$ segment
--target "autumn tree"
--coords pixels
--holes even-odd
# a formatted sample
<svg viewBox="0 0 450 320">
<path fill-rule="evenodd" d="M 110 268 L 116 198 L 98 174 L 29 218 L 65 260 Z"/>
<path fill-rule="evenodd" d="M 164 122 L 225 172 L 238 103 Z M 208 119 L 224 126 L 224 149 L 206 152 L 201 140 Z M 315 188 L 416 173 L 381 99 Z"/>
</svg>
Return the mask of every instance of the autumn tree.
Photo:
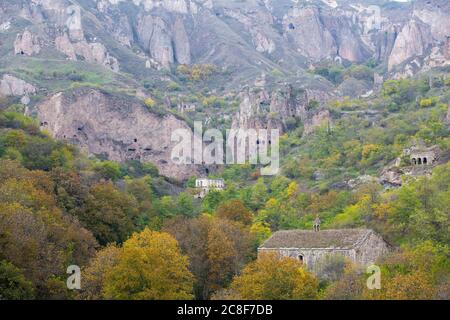
<svg viewBox="0 0 450 320">
<path fill-rule="evenodd" d="M 11 263 L 3 260 L 4 261 L 0 261 L 0 300 L 17 300 L 32 299 L 34 296 L 34 291 L 32 283 L 24 277 L 22 270 L 16 267 Z"/>
<path fill-rule="evenodd" d="M 138 214 L 138 205 L 135 198 L 131 195 L 120 192 L 110 181 L 106 183 L 100 183 L 92 187 L 86 200 L 85 207 L 81 208 L 78 215 L 81 221 L 96 237 L 100 244 L 104 245 L 110 242 L 122 242 L 134 231 Z"/>
<path fill-rule="evenodd" d="M 250 233 L 251 233 L 255 240 L 255 245 L 258 246 L 261 244 L 270 237 L 272 233 L 271 232 L 270 227 L 266 224 L 262 222 L 256 222 L 250 226 Z"/>
<path fill-rule="evenodd" d="M 134 233 L 131 238 L 124 242 L 123 246 L 119 254 L 117 264 L 107 271 L 104 281 L 103 292 L 104 297 L 109 299 L 152 300 L 165 299 L 169 300 L 180 299 L 192 299 L 193 276 L 188 269 L 188 258 L 182 255 L 176 240 L 167 233 L 152 232 L 147 228 L 140 233 Z"/>
<path fill-rule="evenodd" d="M 152 212 L 153 204 L 153 200 L 154 196 L 151 189 L 151 178 L 147 176 L 137 179 L 130 179 L 128 177 L 125 181 L 125 191 L 136 199 L 138 206 L 139 215 L 138 218 L 138 226 L 144 226 L 148 224 Z"/>
<path fill-rule="evenodd" d="M 62 212 L 58 206 L 53 193 L 54 185 L 50 176 L 46 173 L 38 170 L 30 171 L 22 167 L 16 162 L 0 160 L 0 192 L 0 258 L 11 263 L 16 267 L 22 270 L 26 280 L 31 282 L 36 295 L 41 298 L 50 298 L 67 297 L 68 293 L 65 285 L 66 271 L 67 266 L 71 264 L 83 265 L 93 254 L 97 244 L 91 233 L 82 227 L 75 218 Z"/>
<path fill-rule="evenodd" d="M 434 244 L 430 241 L 426 241 L 413 247 L 407 247 L 386 257 L 381 263 L 381 267 L 382 281 L 380 290 L 365 290 L 363 297 L 370 299 L 411 300 L 435 299 L 440 297 L 448 300 L 448 289 L 446 292 L 447 296 L 442 297 L 443 292 L 439 292 L 439 289 L 448 284 L 448 280 L 450 276 L 450 264 L 448 260 L 449 251 L 448 246 L 444 245 Z"/>
<path fill-rule="evenodd" d="M 206 276 L 206 280 L 207 286 L 205 287 L 207 293 L 216 291 L 228 284 L 234 274 L 238 273 L 238 265 L 234 262 L 238 255 L 237 249 L 234 244 L 231 236 L 224 227 L 225 223 L 217 223 L 217 221 L 213 221 L 209 226 L 207 238 L 206 256 L 209 267 Z"/>
<path fill-rule="evenodd" d="M 105 277 L 108 271 L 117 265 L 121 249 L 113 244 L 111 244 L 98 251 L 89 263 L 89 265 L 82 270 L 83 281 L 81 290 L 78 297 L 82 299 L 95 300 L 102 299 L 103 295 L 102 291 L 105 284 Z"/>
<path fill-rule="evenodd" d="M 252 214 L 244 205 L 240 200 L 231 200 L 220 204 L 216 210 L 216 214 L 218 218 L 226 219 L 237 222 L 244 224 L 242 225 L 247 225 L 251 224 L 252 220 Z"/>
<path fill-rule="evenodd" d="M 220 219 L 216 217 L 202 216 L 192 219 L 178 217 L 167 222 L 163 229 L 173 235 L 178 241 L 182 250 L 189 258 L 190 264 L 189 268 L 194 275 L 196 279 L 194 290 L 196 298 L 201 299 L 208 299 L 212 293 L 228 285 L 234 275 L 236 275 L 245 264 L 252 256 L 252 244 L 255 242 L 253 236 L 249 233 L 248 228 L 242 228 L 242 224 L 237 224 L 225 219 Z"/>
<path fill-rule="evenodd" d="M 269 300 L 313 299 L 317 298 L 318 292 L 318 283 L 314 276 L 307 271 L 298 260 L 287 257 L 279 258 L 277 254 L 271 253 L 261 255 L 256 261 L 250 263 L 243 269 L 242 274 L 234 279 L 231 285 L 232 290 L 237 292 L 241 299 L 258 300 L 266 299 Z"/>
<path fill-rule="evenodd" d="M 343 268 L 341 276 L 337 279 L 324 290 L 323 294 L 323 298 L 329 300 L 354 300 L 361 299 L 365 284 L 365 279 L 362 273 L 361 269 L 352 263 L 347 262 Z"/>
<path fill-rule="evenodd" d="M 66 170 L 63 168 L 59 167 L 53 169 L 50 173 L 50 175 L 54 184 L 54 193 L 55 193 L 57 202 L 59 207 L 63 209 L 67 212 L 75 215 L 77 209 L 83 206 L 86 199 L 88 195 L 89 190 L 87 186 L 82 183 L 81 177 L 79 173 L 73 170 Z"/>
</svg>

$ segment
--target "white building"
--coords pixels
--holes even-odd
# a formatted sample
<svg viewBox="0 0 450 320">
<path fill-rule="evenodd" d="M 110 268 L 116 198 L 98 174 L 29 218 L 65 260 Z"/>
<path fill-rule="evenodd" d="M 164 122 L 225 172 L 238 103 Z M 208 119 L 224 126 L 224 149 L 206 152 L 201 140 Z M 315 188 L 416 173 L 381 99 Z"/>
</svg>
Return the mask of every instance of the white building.
<svg viewBox="0 0 450 320">
<path fill-rule="evenodd" d="M 220 190 L 218 191 L 224 190 L 225 186 L 224 180 L 222 179 L 215 179 L 199 178 L 201 179 L 196 179 L 195 186 L 199 191 L 197 194 L 197 198 L 202 198 L 206 196 L 207 193 L 211 190 Z"/>
</svg>

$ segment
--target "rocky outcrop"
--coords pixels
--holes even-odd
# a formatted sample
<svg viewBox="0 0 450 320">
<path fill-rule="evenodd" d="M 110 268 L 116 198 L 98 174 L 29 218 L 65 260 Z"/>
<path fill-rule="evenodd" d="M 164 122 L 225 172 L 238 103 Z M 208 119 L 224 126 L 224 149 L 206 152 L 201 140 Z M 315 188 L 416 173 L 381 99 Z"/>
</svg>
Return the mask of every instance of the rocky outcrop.
<svg viewBox="0 0 450 320">
<path fill-rule="evenodd" d="M 190 40 L 185 27 L 183 17 L 177 16 L 173 22 L 169 19 L 165 19 L 159 16 L 146 14 L 139 17 L 137 21 L 136 32 L 139 44 L 149 56 L 163 68 L 168 69 L 172 64 L 176 62 L 180 64 L 191 64 L 191 55 Z"/>
<path fill-rule="evenodd" d="M 22 34 L 18 34 L 14 43 L 14 50 L 15 54 L 18 54 L 31 56 L 37 54 L 41 51 L 41 48 L 38 37 L 34 35 L 29 31 L 25 30 Z"/>
<path fill-rule="evenodd" d="M 262 73 L 277 74 L 276 78 L 300 76 L 308 66 L 316 66 L 326 60 L 330 61 L 362 63 L 372 59 L 381 65 L 379 69 L 389 68 L 388 77 L 404 77 L 428 69 L 450 64 L 450 43 L 447 37 L 450 33 L 450 16 L 447 2 L 443 0 L 418 0 L 406 3 L 394 2 L 374 8 L 373 1 L 348 0 L 344 1 L 323 0 L 289 1 L 278 2 L 270 0 L 259 1 L 163 0 L 107 0 L 85 1 L 53 0 L 35 0 L 31 1 L 7 1 L 0 9 L 1 32 L 10 33 L 5 39 L 13 39 L 17 36 L 18 20 L 10 17 L 17 17 L 28 21 L 28 27 L 35 35 L 26 30 L 16 38 L 15 52 L 31 55 L 44 52 L 56 57 L 54 49 L 64 53 L 68 59 L 103 65 L 115 71 L 120 70 L 130 74 L 138 74 L 143 77 L 153 71 L 145 69 L 172 69 L 174 64 L 213 64 L 231 76 L 224 88 L 237 89 L 242 83 L 249 84 L 249 80 Z"/>
<path fill-rule="evenodd" d="M 138 19 L 137 32 L 139 43 L 149 55 L 164 68 L 168 69 L 174 62 L 174 50 L 171 35 L 170 28 L 166 22 L 160 17 L 154 17 L 150 15 L 146 15 Z"/>
<path fill-rule="evenodd" d="M 177 18 L 173 26 L 173 40 L 175 59 L 179 64 L 191 64 L 190 43 L 189 38 L 185 29 L 183 21 L 181 18 Z"/>
<path fill-rule="evenodd" d="M 140 101 L 92 89 L 80 88 L 72 92 L 56 94 L 37 107 L 37 113 L 43 129 L 49 131 L 56 139 L 65 140 L 78 146 L 90 154 L 100 155 L 116 161 L 125 161 L 131 159 L 143 161 L 150 161 L 156 164 L 160 170 L 161 174 L 178 179 L 185 179 L 199 172 L 197 168 L 192 165 L 175 164 L 171 159 L 171 153 L 175 143 L 171 141 L 171 134 L 177 129 L 186 129 L 190 130 L 186 123 L 169 114 L 164 116 L 155 115 L 147 110 Z"/>
<path fill-rule="evenodd" d="M 5 74 L 0 81 L 0 96 L 26 96 L 31 95 L 36 93 L 37 89 L 32 85 L 22 80 L 11 75 Z"/>
<path fill-rule="evenodd" d="M 394 66 L 398 65 L 407 60 L 416 56 L 423 56 L 430 45 L 431 38 L 431 34 L 429 31 L 429 27 L 418 21 L 412 20 L 405 25 L 402 29 L 396 40 L 388 61 L 388 69 L 392 70 Z"/>
<path fill-rule="evenodd" d="M 264 89 L 256 88 L 252 89 L 248 88 L 240 94 L 241 103 L 238 111 L 233 118 L 232 124 L 232 128 L 253 129 L 278 129 L 281 133 L 286 131 L 292 125 L 299 121 L 304 123 L 308 135 L 318 126 L 322 124 L 326 121 L 330 121 L 330 116 L 328 110 L 316 109 L 331 97 L 323 91 L 298 88 L 288 85 L 287 87 L 275 89 L 271 92 Z M 317 105 L 311 110 L 311 104 L 314 100 Z"/>
<path fill-rule="evenodd" d="M 430 26 L 430 31 L 433 38 L 434 39 L 440 42 L 445 42 L 447 37 L 449 36 L 450 28 L 450 3 L 445 0 L 419 0 L 414 2 L 414 9 L 412 15 L 417 18 L 424 23 Z"/>
<path fill-rule="evenodd" d="M 392 186 L 397 187 L 402 185 L 402 177 L 403 173 L 400 169 L 396 168 L 383 169 L 379 177 L 379 182 L 384 185 Z"/>
<path fill-rule="evenodd" d="M 68 36 L 66 32 L 63 35 L 56 37 L 55 42 L 56 49 L 63 53 L 71 60 L 75 60 L 77 59 L 75 49 Z"/>
<path fill-rule="evenodd" d="M 256 50 L 256 51 L 270 54 L 275 51 L 276 47 L 275 41 L 267 34 L 266 30 L 273 25 L 273 16 L 269 12 L 263 11 L 249 11 L 244 13 L 237 9 L 233 9 L 225 8 L 224 13 L 225 15 L 234 19 L 238 21 L 248 32 L 252 38 L 252 42 Z"/>
<path fill-rule="evenodd" d="M 271 99 L 270 95 L 267 91 L 263 90 L 254 91 L 247 88 L 248 89 L 240 94 L 241 103 L 238 111 L 233 118 L 232 125 L 232 129 L 274 129 L 283 130 L 283 125 L 280 118 L 273 113 L 270 113 L 270 109 Z"/>
<path fill-rule="evenodd" d="M 337 48 L 335 40 L 330 32 L 323 23 L 318 8 L 312 7 L 307 7 L 305 8 L 293 7 L 283 19 L 283 27 L 286 31 L 286 36 L 288 40 L 293 42 L 299 52 L 315 61 L 319 61 L 323 59 L 332 57 L 337 54 Z"/>
<path fill-rule="evenodd" d="M 86 42 L 88 41 L 83 40 L 76 42 L 71 42 L 71 41 L 67 33 L 62 34 L 55 39 L 55 43 L 56 49 L 63 53 L 71 60 L 77 60 L 77 56 L 79 56 L 89 63 L 98 64 L 105 66 L 116 72 L 120 71 L 119 70 L 119 64 L 116 58 L 112 57 L 108 52 L 103 44 L 97 42 L 91 43 Z"/>
</svg>

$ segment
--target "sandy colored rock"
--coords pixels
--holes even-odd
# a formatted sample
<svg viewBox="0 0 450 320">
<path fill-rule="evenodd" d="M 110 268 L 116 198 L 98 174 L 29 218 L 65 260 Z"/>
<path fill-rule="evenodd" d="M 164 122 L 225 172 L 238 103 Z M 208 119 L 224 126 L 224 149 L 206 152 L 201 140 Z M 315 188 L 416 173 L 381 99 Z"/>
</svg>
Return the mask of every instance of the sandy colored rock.
<svg viewBox="0 0 450 320">
<path fill-rule="evenodd" d="M 0 95 L 5 96 L 22 96 L 26 95 L 35 94 L 37 90 L 34 86 L 28 83 L 21 79 L 15 77 L 11 75 L 5 74 L 0 81 Z"/>
<path fill-rule="evenodd" d="M 41 46 L 40 46 L 38 38 L 29 31 L 25 30 L 22 34 L 18 34 L 14 43 L 14 50 L 15 54 L 19 54 L 31 56 L 32 55 L 38 54 L 41 50 Z"/>
<path fill-rule="evenodd" d="M 176 164 L 171 159 L 171 152 L 176 143 L 171 141 L 171 134 L 177 129 L 190 129 L 186 123 L 170 114 L 161 116 L 149 112 L 140 101 L 92 89 L 81 88 L 69 93 L 59 93 L 46 100 L 37 107 L 38 113 L 43 129 L 48 130 L 56 139 L 65 140 L 78 146 L 83 150 L 91 154 L 106 156 L 109 159 L 121 162 L 132 159 L 144 162 L 151 161 L 159 168 L 161 174 L 178 179 L 184 179 L 197 174 L 199 169 L 193 165 Z"/>
</svg>

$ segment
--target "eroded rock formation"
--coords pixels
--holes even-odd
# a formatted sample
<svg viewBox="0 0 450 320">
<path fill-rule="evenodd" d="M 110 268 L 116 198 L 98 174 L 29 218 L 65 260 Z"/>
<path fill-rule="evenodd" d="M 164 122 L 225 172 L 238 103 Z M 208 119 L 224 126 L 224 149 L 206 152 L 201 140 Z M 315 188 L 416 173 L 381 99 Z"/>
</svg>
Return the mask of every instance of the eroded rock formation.
<svg viewBox="0 0 450 320">
<path fill-rule="evenodd" d="M 27 55 L 29 56 L 37 54 L 40 52 L 41 48 L 38 37 L 27 30 L 25 30 L 22 34 L 18 34 L 14 43 L 14 50 L 15 54 Z"/>
<path fill-rule="evenodd" d="M 92 89 L 80 88 L 68 93 L 58 93 L 39 105 L 37 109 L 42 128 L 49 131 L 56 139 L 66 140 L 78 146 L 90 154 L 100 155 L 115 161 L 124 161 L 132 159 L 143 161 L 150 161 L 156 164 L 160 170 L 161 174 L 178 179 L 185 179 L 197 173 L 198 169 L 193 165 L 176 164 L 171 159 L 171 153 L 176 142 L 171 142 L 171 134 L 177 129 L 186 129 L 190 130 L 186 123 L 169 114 L 164 116 L 157 115 L 150 112 L 144 107 L 140 101 Z"/>
<path fill-rule="evenodd" d="M 305 126 L 305 134 L 309 134 L 313 132 L 316 127 L 332 121 L 328 110 L 322 109 L 321 105 L 325 102 L 330 99 L 330 95 L 324 91 L 298 88 L 289 85 L 286 87 L 271 91 L 257 88 L 253 89 L 248 88 L 240 94 L 241 101 L 239 109 L 233 118 L 232 125 L 233 128 L 251 129 L 278 129 L 282 133 L 289 129 L 292 122 L 301 121 Z"/>
<path fill-rule="evenodd" d="M 0 96 L 21 96 L 35 94 L 37 90 L 34 86 L 28 83 L 21 79 L 15 77 L 11 75 L 5 74 L 0 81 Z"/>
</svg>

